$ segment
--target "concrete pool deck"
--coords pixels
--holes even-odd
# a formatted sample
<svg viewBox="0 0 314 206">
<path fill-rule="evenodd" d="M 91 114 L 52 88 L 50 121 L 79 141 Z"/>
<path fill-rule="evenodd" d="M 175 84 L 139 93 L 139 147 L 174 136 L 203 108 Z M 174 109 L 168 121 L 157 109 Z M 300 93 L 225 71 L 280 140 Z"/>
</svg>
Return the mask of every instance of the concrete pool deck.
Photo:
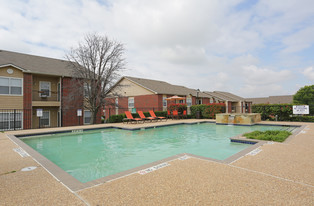
<svg viewBox="0 0 314 206">
<path fill-rule="evenodd" d="M 285 143 L 265 144 L 259 148 L 258 153 L 254 155 L 247 155 L 231 163 L 225 164 L 193 157 L 183 160 L 177 159 L 169 162 L 169 166 L 160 169 L 143 175 L 137 173 L 79 191 L 71 191 L 49 173 L 39 164 L 30 157 L 22 157 L 12 149 L 19 147 L 5 135 L 15 134 L 75 129 L 99 127 L 101 125 L 33 130 L 15 131 L 0 133 L 0 205 L 197 205 L 314 205 L 314 123 L 278 122 L 262 122 L 274 124 L 307 125 L 300 133 Z M 165 122 L 138 124 L 106 124 L 106 126 L 117 126 L 133 128 L 140 126 L 151 126 L 185 122 L 191 123 L 198 120 L 169 120 Z M 37 169 L 27 172 L 22 172 L 21 168 L 37 166 Z"/>
</svg>

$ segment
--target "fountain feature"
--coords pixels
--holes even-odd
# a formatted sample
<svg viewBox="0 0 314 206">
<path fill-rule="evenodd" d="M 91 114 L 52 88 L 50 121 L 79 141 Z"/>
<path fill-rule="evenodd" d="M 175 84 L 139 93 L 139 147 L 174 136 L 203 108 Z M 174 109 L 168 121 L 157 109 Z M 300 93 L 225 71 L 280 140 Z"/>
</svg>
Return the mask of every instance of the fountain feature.
<svg viewBox="0 0 314 206">
<path fill-rule="evenodd" d="M 253 125 L 261 121 L 261 115 L 258 113 L 222 113 L 220 114 L 216 114 L 216 124 L 220 124 L 237 125 Z"/>
</svg>

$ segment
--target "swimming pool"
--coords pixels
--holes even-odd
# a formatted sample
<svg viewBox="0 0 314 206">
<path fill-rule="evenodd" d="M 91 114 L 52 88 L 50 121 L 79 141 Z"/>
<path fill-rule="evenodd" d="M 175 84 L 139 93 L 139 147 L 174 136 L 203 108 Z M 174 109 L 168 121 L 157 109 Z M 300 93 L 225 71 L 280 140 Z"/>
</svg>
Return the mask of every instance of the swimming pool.
<svg viewBox="0 0 314 206">
<path fill-rule="evenodd" d="M 218 125 L 211 123 L 201 123 L 203 124 L 183 125 L 178 125 L 131 131 L 111 128 L 88 131 L 80 133 L 64 133 L 22 138 L 22 141 L 34 149 L 68 173 L 83 183 L 133 168 L 171 156 L 183 153 L 189 153 L 201 156 L 222 160 L 227 158 L 250 146 L 251 145 L 230 142 L 229 138 L 247 132 L 257 130 L 263 130 L 286 129 L 286 127 L 254 125 L 256 126 L 236 126 Z"/>
</svg>

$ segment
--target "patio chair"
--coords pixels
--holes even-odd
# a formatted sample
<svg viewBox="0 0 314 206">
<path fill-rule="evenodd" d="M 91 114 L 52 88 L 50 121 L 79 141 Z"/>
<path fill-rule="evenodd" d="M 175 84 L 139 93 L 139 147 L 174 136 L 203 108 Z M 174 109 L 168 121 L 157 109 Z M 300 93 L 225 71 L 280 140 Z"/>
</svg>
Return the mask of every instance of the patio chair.
<svg viewBox="0 0 314 206">
<path fill-rule="evenodd" d="M 167 118 L 165 117 L 157 117 L 154 112 L 155 111 L 151 110 L 149 112 L 151 116 L 152 117 L 157 119 L 158 120 L 162 121 L 163 119 L 167 121 Z"/>
<path fill-rule="evenodd" d="M 179 119 L 179 115 L 177 110 L 174 110 L 172 113 L 172 119 L 176 119 L 174 118 Z"/>
<path fill-rule="evenodd" d="M 170 110 L 167 110 L 167 118 L 172 118 L 172 115 Z"/>
<path fill-rule="evenodd" d="M 182 118 L 187 118 L 187 111 L 185 109 L 181 115 Z"/>
<path fill-rule="evenodd" d="M 156 120 L 156 121 L 159 119 L 152 117 L 146 117 L 143 113 L 142 111 L 138 111 L 138 113 L 141 119 L 148 120 L 150 120 L 152 123 L 152 120 Z"/>
<path fill-rule="evenodd" d="M 127 122 L 126 123 L 132 122 L 130 123 L 134 122 L 138 123 L 138 122 L 142 121 L 143 124 L 144 122 L 145 121 L 141 118 L 133 118 L 132 113 L 131 115 L 130 111 L 125 111 L 126 117 L 128 117 L 123 119 L 123 123 Z"/>
</svg>

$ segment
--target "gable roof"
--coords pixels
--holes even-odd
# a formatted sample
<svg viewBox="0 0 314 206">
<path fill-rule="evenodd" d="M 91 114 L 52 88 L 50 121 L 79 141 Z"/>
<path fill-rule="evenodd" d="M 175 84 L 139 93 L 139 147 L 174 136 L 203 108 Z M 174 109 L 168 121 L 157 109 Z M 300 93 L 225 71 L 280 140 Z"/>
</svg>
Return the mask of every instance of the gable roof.
<svg viewBox="0 0 314 206">
<path fill-rule="evenodd" d="M 2 50 L 0 50 L 0 67 L 7 66 L 12 66 L 20 69 L 24 72 L 28 73 L 32 73 L 52 75 L 61 76 L 71 76 L 72 71 L 70 62 L 69 61 L 51 58 L 32 55 L 14 52 Z"/>
<path fill-rule="evenodd" d="M 116 84 L 117 85 L 124 78 L 142 87 L 151 91 L 156 94 L 176 95 L 184 96 L 189 95 L 201 97 L 212 97 L 209 95 L 204 93 L 199 91 L 199 92 L 195 89 L 188 88 L 183 86 L 175 85 L 173 85 L 164 81 L 147 79 L 134 77 L 127 76 L 123 76 Z"/>
</svg>

